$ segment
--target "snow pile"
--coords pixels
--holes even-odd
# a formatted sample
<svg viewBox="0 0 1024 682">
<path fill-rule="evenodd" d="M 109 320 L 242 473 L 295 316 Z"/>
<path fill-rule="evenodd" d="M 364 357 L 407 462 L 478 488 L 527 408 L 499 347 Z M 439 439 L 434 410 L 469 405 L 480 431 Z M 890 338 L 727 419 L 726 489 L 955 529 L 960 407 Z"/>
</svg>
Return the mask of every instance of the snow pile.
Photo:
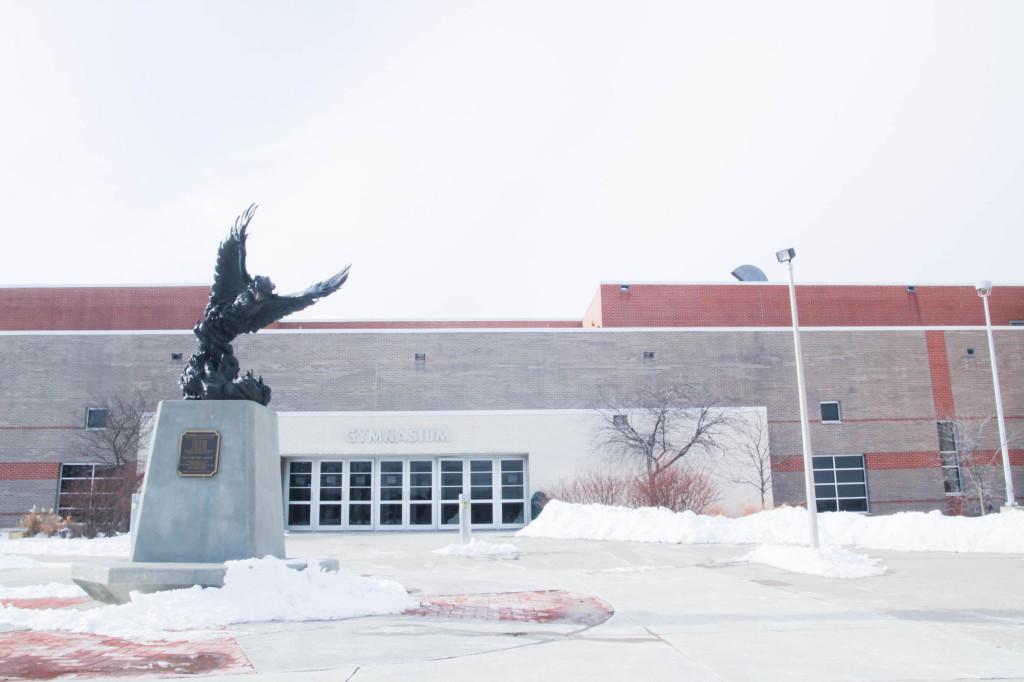
<svg viewBox="0 0 1024 682">
<path fill-rule="evenodd" d="M 451 544 L 433 551 L 435 553 L 454 556 L 477 557 L 482 557 L 498 559 L 517 559 L 520 551 L 515 545 L 506 543 L 492 543 L 472 538 L 468 544 Z"/>
<path fill-rule="evenodd" d="M 42 584 L 12 587 L 0 586 L 0 599 L 20 599 L 85 597 L 86 593 L 76 585 L 52 582 L 47 584 Z"/>
<path fill-rule="evenodd" d="M 546 505 L 542 514 L 528 526 L 518 532 L 517 536 L 569 539 L 614 540 L 687 544 L 805 544 L 808 538 L 807 513 L 803 508 L 783 507 L 738 518 L 699 515 L 689 512 L 675 513 L 663 508 L 634 509 L 601 505 L 577 505 L 553 500 Z M 1024 553 L 1024 513 L 1007 513 L 976 517 L 945 516 L 934 512 L 905 512 L 884 516 L 868 516 L 847 512 L 822 513 L 818 515 L 821 544 L 904 551 L 930 551 Z"/>
<path fill-rule="evenodd" d="M 881 561 L 837 547 L 828 547 L 824 546 L 817 550 L 806 546 L 782 545 L 763 545 L 744 556 L 741 561 L 764 564 L 792 572 L 835 578 L 855 578 L 876 576 L 885 573 L 887 569 Z"/>
<path fill-rule="evenodd" d="M 129 553 L 129 536 L 125 534 L 109 537 L 85 538 L 68 538 L 39 536 L 15 539 L 0 539 L 0 554 L 17 554 L 59 556 L 97 556 L 126 558 Z"/>
<path fill-rule="evenodd" d="M 288 568 L 283 560 L 268 558 L 228 562 L 224 588 L 193 588 L 149 594 L 134 593 L 129 604 L 104 606 L 86 610 L 57 609 L 39 610 L 0 608 L 0 628 L 86 632 L 138 638 L 158 638 L 168 630 L 201 630 L 245 622 L 329 620 L 369 615 L 398 613 L 418 605 L 399 583 L 359 577 L 345 572 L 330 573 L 317 570 L 315 563 L 302 572 Z"/>
</svg>

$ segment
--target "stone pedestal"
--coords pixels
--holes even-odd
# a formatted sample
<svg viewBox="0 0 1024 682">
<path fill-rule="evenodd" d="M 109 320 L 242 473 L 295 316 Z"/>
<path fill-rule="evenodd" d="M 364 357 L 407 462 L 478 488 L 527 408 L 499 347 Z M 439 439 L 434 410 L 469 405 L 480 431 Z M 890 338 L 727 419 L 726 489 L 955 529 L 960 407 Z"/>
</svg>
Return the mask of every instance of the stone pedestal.
<svg viewBox="0 0 1024 682">
<path fill-rule="evenodd" d="M 97 600 L 124 603 L 133 591 L 149 592 L 194 586 L 222 586 L 225 561 L 267 557 L 285 558 L 281 470 L 276 412 L 252 401 L 161 401 L 156 415 L 153 439 L 131 542 L 131 562 L 99 565 L 82 563 L 72 567 L 72 578 Z M 188 445 L 185 432 L 206 432 L 207 446 L 211 431 L 219 435 L 217 457 Z M 292 568 L 305 569 L 306 560 L 288 562 Z M 328 562 L 322 569 L 337 570 L 337 562 Z"/>
<path fill-rule="evenodd" d="M 276 412 L 252 401 L 162 401 L 157 411 L 155 428 L 132 545 L 131 560 L 135 562 L 172 562 L 207 563 L 266 556 L 285 557 L 281 473 Z M 179 451 L 182 434 L 188 431 L 214 431 L 220 434 L 219 461 L 213 476 L 182 476 L 179 472 Z"/>
</svg>

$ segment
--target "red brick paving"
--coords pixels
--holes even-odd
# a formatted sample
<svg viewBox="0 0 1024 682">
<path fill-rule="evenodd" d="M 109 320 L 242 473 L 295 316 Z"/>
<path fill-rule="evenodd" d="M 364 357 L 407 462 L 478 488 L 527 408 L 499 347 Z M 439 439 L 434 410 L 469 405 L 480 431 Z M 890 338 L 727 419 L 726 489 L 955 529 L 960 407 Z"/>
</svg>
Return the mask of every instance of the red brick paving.
<svg viewBox="0 0 1024 682">
<path fill-rule="evenodd" d="M 190 641 L 136 642 L 120 638 L 89 634 L 16 631 L 0 633 L 0 680 L 45 680 L 73 674 L 79 677 L 200 674 L 214 672 L 230 674 L 252 672 L 253 667 L 233 638 Z M 418 607 L 408 611 L 404 615 L 442 618 L 531 623 L 565 623 L 592 626 L 606 621 L 614 612 L 610 605 L 596 597 L 557 590 L 520 592 L 443 595 L 425 596 Z M 87 598 L 4 599 L 3 604 L 22 608 L 62 608 L 88 601 Z"/>
<path fill-rule="evenodd" d="M 163 641 L 143 643 L 102 635 L 19 631 L 0 633 L 0 680 L 28 679 L 45 680 L 71 674 L 81 677 L 138 675 L 149 673 L 165 675 L 199 674 L 212 672 L 229 673 L 253 672 L 253 667 L 233 638 L 193 641 Z"/>
<path fill-rule="evenodd" d="M 406 611 L 404 615 L 424 616 L 457 619 L 470 619 L 532 623 L 571 623 L 590 626 L 599 624 L 610 618 L 614 611 L 610 605 L 596 597 L 557 590 L 544 591 L 427 596 L 421 599 L 420 607 Z"/>
</svg>

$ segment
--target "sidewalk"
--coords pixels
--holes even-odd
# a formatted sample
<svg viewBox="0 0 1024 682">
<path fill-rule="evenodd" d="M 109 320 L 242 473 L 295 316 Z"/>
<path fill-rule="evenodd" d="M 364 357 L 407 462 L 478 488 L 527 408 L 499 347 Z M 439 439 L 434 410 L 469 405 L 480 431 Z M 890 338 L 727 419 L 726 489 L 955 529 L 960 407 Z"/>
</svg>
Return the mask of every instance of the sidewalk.
<svg viewBox="0 0 1024 682">
<path fill-rule="evenodd" d="M 288 550 L 292 556 L 336 556 L 349 571 L 400 581 L 421 600 L 421 607 L 404 615 L 323 622 L 250 624 L 231 627 L 216 639 L 192 642 L 186 632 L 179 642 L 160 648 L 120 644 L 97 654 L 100 644 L 83 635 L 0 634 L 0 679 L 11 671 L 3 668 L 34 645 L 60 661 L 77 656 L 103 674 L 153 672 L 143 677 L 213 674 L 202 679 L 369 680 L 589 679 L 612 680 L 897 680 L 1024 679 L 1024 560 L 1019 556 L 868 552 L 887 561 L 890 573 L 873 579 L 839 580 L 793 574 L 766 567 L 734 562 L 750 548 L 530 539 L 495 535 L 481 537 L 515 543 L 523 551 L 520 560 L 485 560 L 436 555 L 429 551 L 458 540 L 451 534 L 289 535 Z M 66 579 L 66 567 L 58 565 L 32 571 L 0 571 L 0 582 L 11 584 Z M 132 663 L 108 670 L 104 666 L 117 656 Z M 37 665 L 35 680 L 47 670 Z"/>
</svg>

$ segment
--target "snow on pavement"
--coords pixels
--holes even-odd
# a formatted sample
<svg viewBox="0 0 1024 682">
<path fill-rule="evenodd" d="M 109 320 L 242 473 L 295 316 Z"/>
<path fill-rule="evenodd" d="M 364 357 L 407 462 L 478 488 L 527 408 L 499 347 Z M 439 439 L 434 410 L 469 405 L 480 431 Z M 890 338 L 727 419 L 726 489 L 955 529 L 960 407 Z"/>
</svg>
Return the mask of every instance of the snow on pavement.
<svg viewBox="0 0 1024 682">
<path fill-rule="evenodd" d="M 747 562 L 764 564 L 792 572 L 835 578 L 858 578 L 876 576 L 885 573 L 887 568 L 881 561 L 864 555 L 851 552 L 840 547 L 823 546 L 816 550 L 806 546 L 784 545 L 762 545 L 740 559 Z"/>
<path fill-rule="evenodd" d="M 86 593 L 76 585 L 64 583 L 50 582 L 52 583 L 21 586 L 0 586 L 0 599 L 22 599 L 55 598 L 87 597 Z"/>
<path fill-rule="evenodd" d="M 0 554 L 0 570 L 7 570 L 33 568 L 37 568 L 49 565 L 30 558 L 21 556 Z"/>
<path fill-rule="evenodd" d="M 0 629 L 27 629 L 104 634 L 139 639 L 160 639 L 168 631 L 210 629 L 243 622 L 331 620 L 368 615 L 399 613 L 419 605 L 399 583 L 389 581 L 365 578 L 341 571 L 334 573 L 318 571 L 313 566 L 301 572 L 288 568 L 283 560 L 269 558 L 227 562 L 228 567 L 223 588 L 192 588 L 148 594 L 134 593 L 129 604 L 103 606 L 83 610 L 65 609 L 33 610 L 10 607 L 0 608 Z"/>
<path fill-rule="evenodd" d="M 613 540 L 686 544 L 807 544 L 807 512 L 803 508 L 783 507 L 738 518 L 698 515 L 688 511 L 677 513 L 661 508 L 633 508 L 572 504 L 553 500 L 547 504 L 538 518 L 518 532 L 516 536 L 568 539 Z M 936 512 L 904 512 L 882 516 L 869 516 L 847 512 L 822 513 L 818 515 L 821 544 L 904 551 L 927 551 L 1024 553 L 1024 512 L 999 513 L 981 517 L 946 516 Z"/>
<path fill-rule="evenodd" d="M 468 544 L 450 544 L 442 548 L 433 551 L 434 553 L 447 555 L 469 557 L 482 557 L 500 559 L 516 559 L 519 555 L 519 550 L 515 545 L 508 543 L 490 543 L 473 537 Z"/>
<path fill-rule="evenodd" d="M 85 538 L 71 538 L 36 536 L 27 538 L 9 539 L 0 539 L 0 555 L 16 554 L 58 556 L 86 556 L 127 558 L 130 549 L 128 534 L 109 537 Z"/>
</svg>

